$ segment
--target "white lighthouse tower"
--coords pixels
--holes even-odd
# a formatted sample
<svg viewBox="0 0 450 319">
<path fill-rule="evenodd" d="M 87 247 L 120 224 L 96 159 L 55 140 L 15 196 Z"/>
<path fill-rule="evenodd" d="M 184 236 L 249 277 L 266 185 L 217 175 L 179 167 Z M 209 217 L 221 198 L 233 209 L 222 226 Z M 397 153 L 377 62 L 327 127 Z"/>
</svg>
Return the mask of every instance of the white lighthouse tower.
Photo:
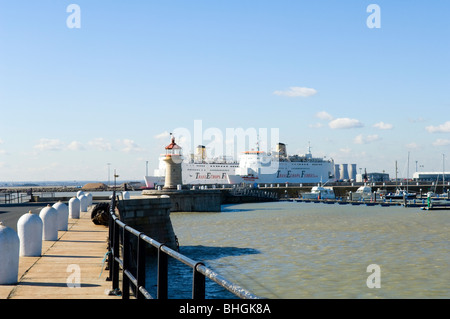
<svg viewBox="0 0 450 319">
<path fill-rule="evenodd" d="M 182 148 L 175 143 L 175 137 L 171 136 L 171 143 L 165 147 L 166 153 L 164 161 L 166 164 L 166 172 L 164 189 L 176 189 L 178 185 L 182 185 L 182 159 L 183 161 L 182 154 Z"/>
</svg>

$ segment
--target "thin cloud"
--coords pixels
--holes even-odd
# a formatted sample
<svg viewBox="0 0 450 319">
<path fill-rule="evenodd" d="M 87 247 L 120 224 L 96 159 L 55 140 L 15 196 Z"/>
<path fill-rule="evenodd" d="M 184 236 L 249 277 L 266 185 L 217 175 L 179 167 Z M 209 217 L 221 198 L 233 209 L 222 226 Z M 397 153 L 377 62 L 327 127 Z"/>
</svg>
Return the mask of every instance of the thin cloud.
<svg viewBox="0 0 450 319">
<path fill-rule="evenodd" d="M 64 143 L 62 142 L 58 139 L 53 139 L 41 138 L 38 143 L 33 147 L 39 151 L 61 151 L 64 147 Z"/>
<path fill-rule="evenodd" d="M 168 139 L 170 135 L 170 133 L 166 131 L 163 132 L 154 136 L 155 139 Z"/>
<path fill-rule="evenodd" d="M 72 141 L 72 142 L 68 144 L 67 149 L 71 151 L 77 151 L 84 150 L 85 148 L 83 144 L 77 141 Z"/>
<path fill-rule="evenodd" d="M 89 142 L 87 144 L 96 150 L 101 151 L 110 151 L 113 149 L 111 144 L 108 142 L 103 138 L 95 138 L 95 139 Z"/>
<path fill-rule="evenodd" d="M 359 128 L 364 126 L 363 123 L 356 119 L 344 118 L 338 118 L 329 122 L 329 127 L 333 129 L 344 129 Z"/>
<path fill-rule="evenodd" d="M 419 145 L 417 143 L 413 142 L 410 143 L 405 145 L 407 149 L 418 149 L 419 147 Z"/>
<path fill-rule="evenodd" d="M 342 153 L 346 154 L 350 154 L 352 152 L 351 148 L 347 148 L 349 147 L 345 148 L 341 148 L 338 150 Z"/>
<path fill-rule="evenodd" d="M 298 97 L 308 97 L 317 94 L 317 90 L 313 89 L 314 88 L 300 87 L 289 87 L 289 89 L 288 90 L 280 91 L 275 91 L 272 93 L 279 96 Z"/>
<path fill-rule="evenodd" d="M 364 137 L 362 134 L 355 137 L 354 142 L 356 144 L 367 144 L 380 140 L 380 138 L 379 136 L 375 134 L 376 135 L 371 135 Z"/>
<path fill-rule="evenodd" d="M 333 116 L 325 111 L 317 112 L 315 116 L 320 119 L 323 120 L 329 121 L 333 120 Z"/>
<path fill-rule="evenodd" d="M 426 122 L 426 119 L 425 119 L 421 117 L 417 118 L 409 118 L 408 121 L 412 123 L 421 123 Z"/>
<path fill-rule="evenodd" d="M 391 124 L 385 123 L 381 121 L 382 122 L 379 122 L 373 125 L 373 127 L 377 128 L 381 130 L 389 130 L 393 128 L 393 125 Z"/>
<path fill-rule="evenodd" d="M 429 133 L 450 133 L 450 121 L 448 121 L 443 124 L 436 126 L 427 126 L 426 129 Z"/>
<path fill-rule="evenodd" d="M 450 145 L 450 139 L 438 139 L 432 143 L 435 146 L 446 146 Z"/>
<path fill-rule="evenodd" d="M 124 145 L 124 148 L 121 149 L 121 151 L 126 153 L 137 152 L 141 152 L 145 149 L 142 148 L 136 143 L 132 140 L 130 139 L 124 139 L 120 141 L 119 142 Z"/>
<path fill-rule="evenodd" d="M 312 128 L 319 128 L 323 127 L 323 124 L 321 123 L 317 123 L 313 124 L 310 124 L 309 127 Z"/>
</svg>

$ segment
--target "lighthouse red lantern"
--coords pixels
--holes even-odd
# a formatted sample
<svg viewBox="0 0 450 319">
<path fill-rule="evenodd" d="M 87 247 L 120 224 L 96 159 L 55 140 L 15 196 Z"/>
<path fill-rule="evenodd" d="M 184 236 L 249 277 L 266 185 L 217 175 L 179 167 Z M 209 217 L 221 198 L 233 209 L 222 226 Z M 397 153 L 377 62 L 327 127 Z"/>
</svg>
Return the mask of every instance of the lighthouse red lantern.
<svg viewBox="0 0 450 319">
<path fill-rule="evenodd" d="M 165 147 L 166 151 L 166 157 L 175 155 L 176 156 L 181 156 L 181 147 L 175 143 L 175 138 L 173 135 L 171 138 L 171 143 Z"/>
</svg>

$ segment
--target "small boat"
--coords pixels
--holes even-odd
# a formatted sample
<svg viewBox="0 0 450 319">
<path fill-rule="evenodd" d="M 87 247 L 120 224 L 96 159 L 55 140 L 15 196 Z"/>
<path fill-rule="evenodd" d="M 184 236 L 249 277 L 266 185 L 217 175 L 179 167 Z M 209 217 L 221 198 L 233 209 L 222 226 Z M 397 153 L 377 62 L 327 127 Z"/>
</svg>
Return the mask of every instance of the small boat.
<svg viewBox="0 0 450 319">
<path fill-rule="evenodd" d="M 352 198 L 351 199 L 356 201 L 361 200 L 372 200 L 373 196 L 372 189 L 370 186 L 365 185 L 360 187 L 356 190 L 356 192 L 351 194 Z"/>
<path fill-rule="evenodd" d="M 311 190 L 311 192 L 303 193 L 302 194 L 302 198 L 307 199 L 336 199 L 336 197 L 334 191 L 332 187 L 314 186 Z"/>
<path fill-rule="evenodd" d="M 403 198 L 410 199 L 415 199 L 417 195 L 416 193 L 412 193 L 405 191 L 407 190 L 402 190 L 398 189 L 395 193 L 389 193 L 385 195 L 385 198 L 388 199 L 405 199 Z"/>
</svg>

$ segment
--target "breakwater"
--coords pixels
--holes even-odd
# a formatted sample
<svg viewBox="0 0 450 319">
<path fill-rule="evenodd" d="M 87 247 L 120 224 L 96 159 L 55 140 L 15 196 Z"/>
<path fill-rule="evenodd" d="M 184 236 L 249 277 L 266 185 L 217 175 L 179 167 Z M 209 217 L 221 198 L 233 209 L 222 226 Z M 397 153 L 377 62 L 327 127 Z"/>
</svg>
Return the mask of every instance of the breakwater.
<svg viewBox="0 0 450 319">
<path fill-rule="evenodd" d="M 345 198 L 329 199 L 314 199 L 291 198 L 287 199 L 281 199 L 281 201 L 286 201 L 308 203 L 338 204 L 339 205 L 350 205 L 357 206 L 361 205 L 366 206 L 380 206 L 389 207 L 394 206 L 413 207 L 417 207 L 427 209 L 427 210 L 450 209 L 450 200 L 446 198 L 433 198 L 429 205 L 426 198 L 421 198 L 402 200 L 388 200 L 384 199 L 372 200 L 358 200 L 360 201 L 349 200 Z"/>
<path fill-rule="evenodd" d="M 414 183 L 407 186 L 405 183 L 397 185 L 394 183 L 384 183 L 384 185 L 380 183 L 370 184 L 373 191 L 376 191 L 395 192 L 396 188 L 408 189 L 411 192 L 419 194 L 425 194 L 430 191 L 438 193 L 444 193 L 450 186 L 435 185 L 428 183 Z M 292 186 L 294 185 L 279 184 L 279 185 L 268 186 L 260 185 L 259 189 L 275 192 L 279 195 L 280 198 L 297 198 L 303 193 L 311 191 L 312 187 L 317 185 Z M 351 192 L 355 192 L 364 183 L 344 184 L 331 183 L 326 185 L 327 186 L 333 187 L 334 192 L 337 197 L 346 197 Z"/>
</svg>

